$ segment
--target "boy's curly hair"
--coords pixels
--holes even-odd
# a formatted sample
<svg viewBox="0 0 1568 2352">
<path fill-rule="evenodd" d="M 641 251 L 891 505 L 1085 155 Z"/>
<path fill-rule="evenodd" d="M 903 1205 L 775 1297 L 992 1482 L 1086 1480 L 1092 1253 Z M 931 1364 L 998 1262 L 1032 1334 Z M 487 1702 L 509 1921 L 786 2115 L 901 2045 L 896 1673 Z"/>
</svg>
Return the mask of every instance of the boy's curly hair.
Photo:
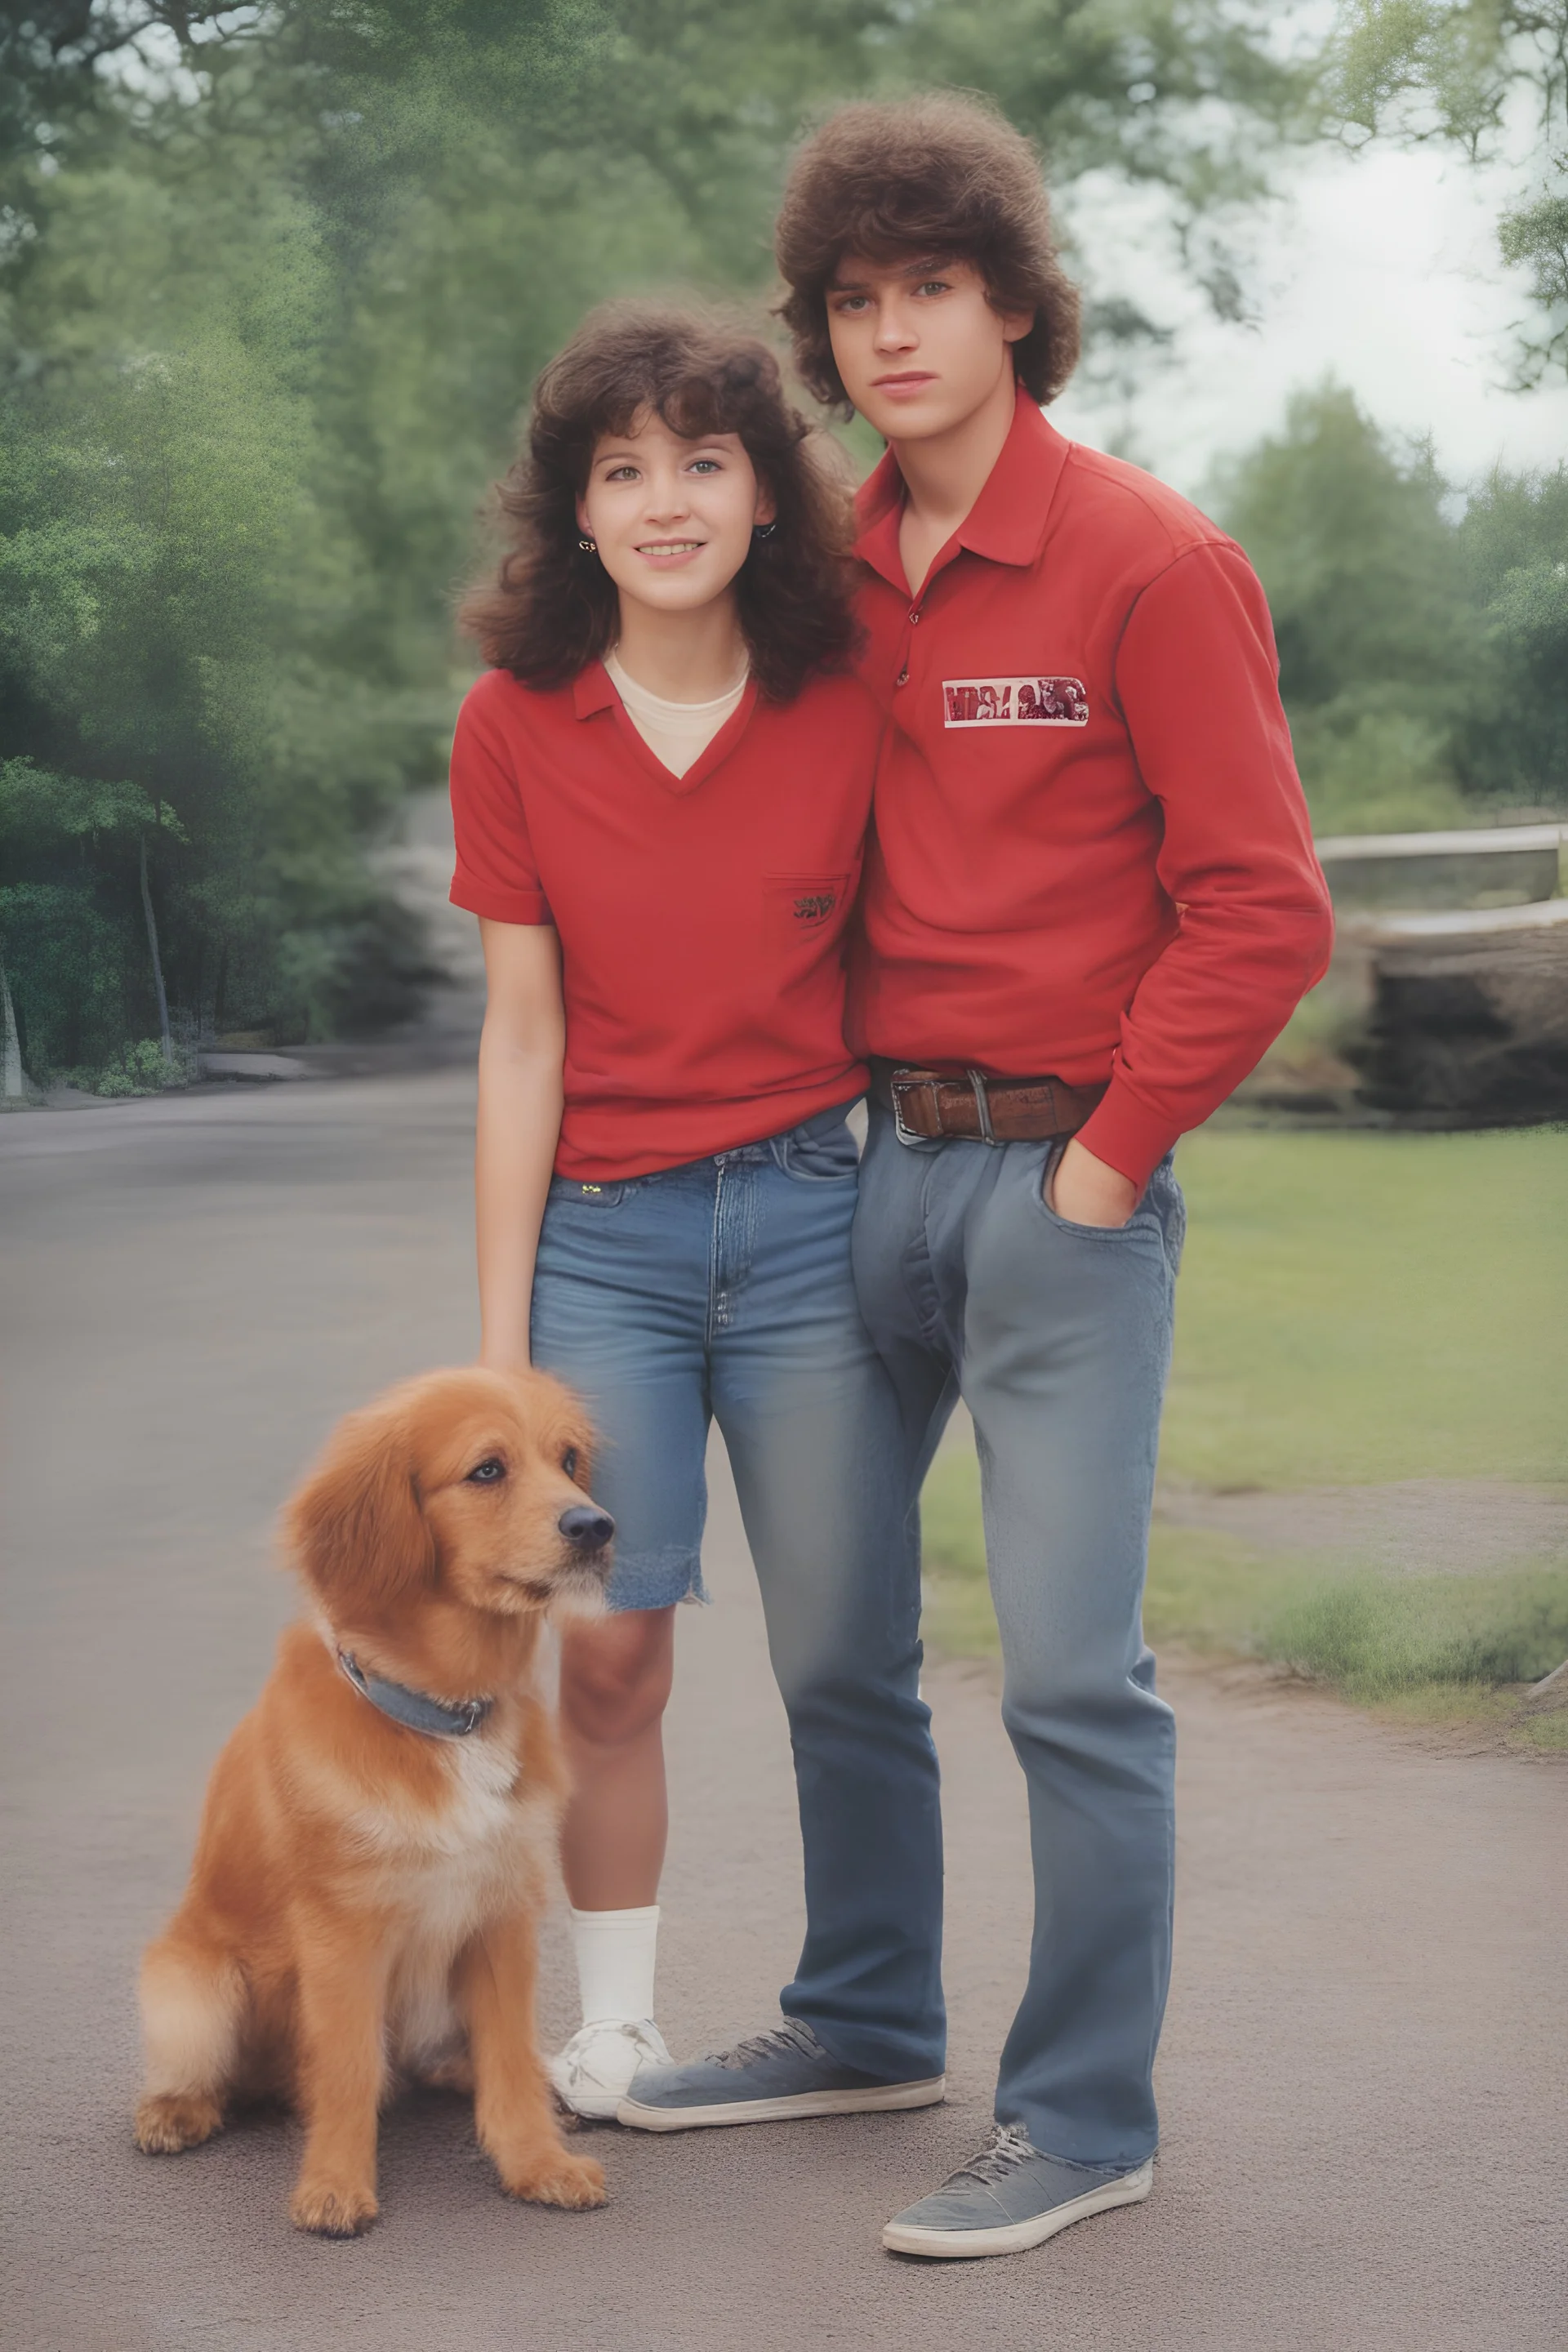
<svg viewBox="0 0 1568 2352">
<path fill-rule="evenodd" d="M 595 553 L 581 549 L 575 501 L 587 486 L 595 448 L 605 436 L 626 433 L 639 416 L 657 415 L 682 439 L 736 434 L 776 504 L 776 530 L 752 548 L 735 582 L 738 616 L 760 692 L 774 703 L 793 699 L 815 670 L 842 665 L 855 640 L 847 551 L 852 534 L 849 490 L 841 465 L 784 395 L 779 364 L 767 345 L 710 310 L 660 303 L 616 300 L 596 309 L 539 377 L 521 454 L 495 493 L 510 541 L 498 572 L 468 591 L 459 608 L 459 625 L 479 645 L 488 663 L 541 688 L 563 685 L 615 644 L 618 624 L 618 593 Z"/>
<path fill-rule="evenodd" d="M 938 92 L 902 100 L 852 102 L 836 110 L 799 149 L 787 183 L 775 233 L 775 255 L 788 291 L 778 311 L 792 333 L 797 372 L 817 398 L 848 415 L 852 411 L 832 354 L 825 295 L 846 254 L 883 264 L 900 260 L 968 260 L 979 270 L 997 310 L 1034 312 L 1033 329 L 1012 347 L 1016 377 L 1036 401 L 1046 404 L 1063 389 L 1076 364 L 1080 347 L 1080 295 L 1062 266 L 1039 162 L 1028 142 L 990 102 L 968 94 Z"/>
</svg>

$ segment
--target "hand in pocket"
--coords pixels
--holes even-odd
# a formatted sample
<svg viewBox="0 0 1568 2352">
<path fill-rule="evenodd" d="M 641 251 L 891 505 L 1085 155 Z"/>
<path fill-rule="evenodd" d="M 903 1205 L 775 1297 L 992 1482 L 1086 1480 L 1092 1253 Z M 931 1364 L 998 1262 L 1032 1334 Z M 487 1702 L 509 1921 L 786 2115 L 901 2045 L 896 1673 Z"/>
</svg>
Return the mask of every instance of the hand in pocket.
<svg viewBox="0 0 1568 2352">
<path fill-rule="evenodd" d="M 1116 1228 L 1126 1225 L 1137 1209 L 1140 1194 L 1132 1181 L 1089 1152 L 1075 1137 L 1070 1139 L 1047 1177 L 1046 1204 L 1064 1221 L 1093 1227 Z"/>
</svg>

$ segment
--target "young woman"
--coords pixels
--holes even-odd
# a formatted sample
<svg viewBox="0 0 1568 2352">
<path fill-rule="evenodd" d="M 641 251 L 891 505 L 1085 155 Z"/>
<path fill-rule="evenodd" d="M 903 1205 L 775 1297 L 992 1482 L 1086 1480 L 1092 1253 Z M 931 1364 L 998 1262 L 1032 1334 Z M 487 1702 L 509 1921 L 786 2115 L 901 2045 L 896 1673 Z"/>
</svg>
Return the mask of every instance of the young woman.
<svg viewBox="0 0 1568 2352">
<path fill-rule="evenodd" d="M 837 2106 L 909 2105 L 941 2096 L 940 1858 L 935 1760 L 918 1687 L 918 1559 L 904 1509 L 895 1402 L 856 1307 L 848 1249 L 858 1166 L 845 1115 L 867 1080 L 843 1042 L 844 930 L 858 881 L 879 719 L 847 668 L 847 502 L 760 344 L 696 314 L 620 305 L 595 313 L 539 382 L 524 451 L 500 494 L 513 539 L 498 580 L 469 598 L 463 619 L 492 666 L 463 704 L 451 769 L 458 864 L 451 897 L 480 918 L 489 992 L 479 1060 L 477 1201 L 484 1360 L 551 1369 L 586 1398 L 601 1434 L 592 1489 L 618 1524 L 608 1619 L 564 1638 L 560 1706 L 576 1788 L 563 1839 L 584 2023 L 551 2065 L 561 2095 L 584 2116 L 613 2116 L 639 2063 L 668 2060 L 654 2019 L 654 1958 L 667 1815 L 660 1721 L 671 1685 L 675 1604 L 700 1599 L 706 1433 L 717 1417 L 736 1477 L 795 1748 L 805 1857 L 808 1932 L 783 2028 L 764 2039 Z"/>
</svg>

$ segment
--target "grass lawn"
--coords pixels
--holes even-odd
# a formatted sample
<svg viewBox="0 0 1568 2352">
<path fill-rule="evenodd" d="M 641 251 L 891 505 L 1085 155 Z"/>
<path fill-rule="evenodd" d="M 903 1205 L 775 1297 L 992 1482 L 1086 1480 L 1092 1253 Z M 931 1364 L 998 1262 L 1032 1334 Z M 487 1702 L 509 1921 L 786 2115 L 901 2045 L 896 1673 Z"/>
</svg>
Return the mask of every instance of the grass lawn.
<svg viewBox="0 0 1568 2352">
<path fill-rule="evenodd" d="M 1188 1138 L 1177 1158 L 1191 1217 L 1162 1457 L 1165 1475 L 1211 1486 L 1285 1487 L 1424 1476 L 1490 1476 L 1544 1481 L 1568 1478 L 1568 1134 L 1542 1129 L 1477 1135 L 1321 1134 L 1218 1129 Z"/>
<path fill-rule="evenodd" d="M 1215 1127 L 1186 1139 L 1178 1161 L 1191 1214 L 1162 1459 L 1164 1476 L 1209 1488 L 1290 1487 L 1427 1477 L 1563 1481 L 1568 1467 L 1568 1136 L 1544 1130 L 1468 1136 L 1297 1133 Z M 1277 1659 L 1331 1683 L 1351 1698 L 1429 1717 L 1512 1713 L 1519 1689 L 1568 1656 L 1568 1559 L 1473 1576 L 1373 1573 L 1345 1560 L 1258 1554 L 1223 1536 L 1156 1523 L 1146 1613 L 1152 1640 Z M 973 1455 L 954 1448 L 932 1470 L 924 1502 L 930 1633 L 936 1647 L 964 1655 L 994 1651 Z M 1568 1714 L 1535 1718 L 1521 1734 L 1532 1745 L 1568 1745 Z"/>
</svg>

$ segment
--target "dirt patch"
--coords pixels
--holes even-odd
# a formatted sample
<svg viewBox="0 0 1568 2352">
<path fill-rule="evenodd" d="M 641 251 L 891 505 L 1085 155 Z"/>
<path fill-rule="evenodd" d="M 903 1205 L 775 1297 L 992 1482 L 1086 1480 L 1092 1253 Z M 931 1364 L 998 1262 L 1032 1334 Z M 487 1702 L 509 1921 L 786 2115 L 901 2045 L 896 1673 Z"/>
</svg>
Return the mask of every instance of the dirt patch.
<svg viewBox="0 0 1568 2352">
<path fill-rule="evenodd" d="M 1156 1500 L 1156 1515 L 1173 1524 L 1210 1529 L 1267 1552 L 1336 1553 L 1392 1572 L 1430 1574 L 1499 1571 L 1568 1555 L 1568 1489 L 1481 1480 L 1418 1479 L 1366 1486 L 1328 1486 L 1285 1492 L 1228 1492 L 1162 1485 Z"/>
</svg>

